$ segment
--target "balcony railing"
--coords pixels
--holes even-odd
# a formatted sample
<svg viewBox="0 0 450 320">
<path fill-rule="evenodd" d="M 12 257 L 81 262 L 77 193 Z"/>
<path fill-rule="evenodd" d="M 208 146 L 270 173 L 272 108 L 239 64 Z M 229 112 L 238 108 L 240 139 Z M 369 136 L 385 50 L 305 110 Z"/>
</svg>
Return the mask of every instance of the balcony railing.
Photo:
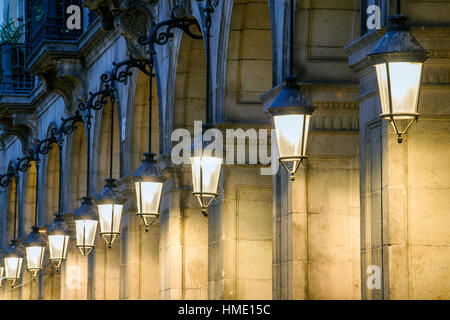
<svg viewBox="0 0 450 320">
<path fill-rule="evenodd" d="M 27 31 L 27 40 L 30 45 L 31 50 L 35 50 L 44 40 L 77 40 L 83 32 L 82 28 L 79 30 L 75 29 L 69 30 L 67 26 L 67 20 L 70 16 L 67 12 L 67 8 L 71 5 L 76 5 L 82 8 L 82 0 L 29 0 L 27 3 L 27 18 L 29 22 L 29 27 Z M 79 19 L 83 20 L 83 13 Z"/>
<path fill-rule="evenodd" d="M 29 94 L 34 87 L 34 77 L 25 71 L 25 64 L 27 49 L 28 46 L 24 44 L 15 44 L 5 43 L 0 45 L 1 56 L 0 75 L 0 94 Z"/>
</svg>

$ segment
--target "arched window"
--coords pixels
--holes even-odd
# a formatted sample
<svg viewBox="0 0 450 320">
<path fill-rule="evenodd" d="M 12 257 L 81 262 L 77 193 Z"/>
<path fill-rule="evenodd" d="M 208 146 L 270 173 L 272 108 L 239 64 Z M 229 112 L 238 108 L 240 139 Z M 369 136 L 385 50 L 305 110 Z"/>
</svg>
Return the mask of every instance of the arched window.
<svg viewBox="0 0 450 320">
<path fill-rule="evenodd" d="M 48 155 L 47 168 L 46 203 L 45 224 L 50 225 L 54 218 L 54 214 L 58 212 L 59 198 L 59 153 L 58 148 L 55 144 Z"/>
</svg>

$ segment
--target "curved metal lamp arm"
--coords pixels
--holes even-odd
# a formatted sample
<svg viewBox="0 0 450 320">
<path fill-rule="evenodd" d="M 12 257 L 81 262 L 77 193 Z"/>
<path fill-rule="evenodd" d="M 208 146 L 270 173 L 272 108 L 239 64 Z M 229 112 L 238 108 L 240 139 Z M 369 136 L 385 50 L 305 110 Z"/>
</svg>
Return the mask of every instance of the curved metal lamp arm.
<svg viewBox="0 0 450 320">
<path fill-rule="evenodd" d="M 106 84 L 104 89 L 98 91 L 94 93 L 89 92 L 90 97 L 86 103 L 80 103 L 78 107 L 78 111 L 88 111 L 88 116 L 90 117 L 91 110 L 100 110 L 106 105 L 108 97 L 113 100 L 115 99 L 115 90 L 114 86 L 110 86 L 109 84 Z M 106 74 L 102 75 L 102 82 L 103 80 L 103 76 L 109 76 Z"/>
<path fill-rule="evenodd" d="M 115 82 L 119 82 L 125 85 L 128 85 L 128 80 L 132 74 L 131 69 L 135 68 L 138 69 L 148 76 L 152 75 L 151 74 L 150 63 L 148 59 L 137 59 L 131 56 L 130 59 L 117 63 L 113 62 L 114 69 L 110 73 L 106 73 L 101 76 L 101 82 L 111 84 Z"/>
<path fill-rule="evenodd" d="M 83 118 L 79 110 L 76 110 L 75 115 L 71 117 L 67 118 L 61 118 L 62 123 L 61 124 L 57 132 L 60 142 L 62 142 L 63 141 L 62 136 L 72 134 L 76 128 L 76 124 L 78 123 L 82 123 L 83 122 Z"/>
<path fill-rule="evenodd" d="M 182 18 L 174 17 L 173 14 L 171 19 L 163 21 L 153 26 L 149 37 L 141 36 L 138 40 L 141 45 L 150 45 L 150 51 L 153 51 L 153 44 L 163 45 L 167 44 L 170 39 L 174 37 L 173 29 L 180 29 L 190 37 L 194 39 L 202 39 L 203 37 L 200 26 L 197 20 L 193 18 L 183 17 Z M 200 33 L 200 34 L 194 32 L 190 29 L 194 25 Z"/>
</svg>

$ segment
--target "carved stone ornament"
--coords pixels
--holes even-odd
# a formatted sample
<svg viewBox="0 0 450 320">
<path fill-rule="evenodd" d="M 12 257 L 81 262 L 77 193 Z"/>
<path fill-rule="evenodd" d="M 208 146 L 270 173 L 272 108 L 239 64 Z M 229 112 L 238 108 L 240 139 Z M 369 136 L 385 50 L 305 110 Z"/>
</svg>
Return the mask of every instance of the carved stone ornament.
<svg viewBox="0 0 450 320">
<path fill-rule="evenodd" d="M 137 59 L 141 58 L 145 58 L 147 55 L 146 51 L 146 47 L 140 45 L 138 40 L 141 36 L 145 36 L 148 34 L 149 26 L 149 20 L 147 16 L 143 10 L 134 8 L 129 10 L 123 11 L 118 14 L 115 19 L 115 29 L 126 39 L 128 51 L 127 53 Z"/>
</svg>

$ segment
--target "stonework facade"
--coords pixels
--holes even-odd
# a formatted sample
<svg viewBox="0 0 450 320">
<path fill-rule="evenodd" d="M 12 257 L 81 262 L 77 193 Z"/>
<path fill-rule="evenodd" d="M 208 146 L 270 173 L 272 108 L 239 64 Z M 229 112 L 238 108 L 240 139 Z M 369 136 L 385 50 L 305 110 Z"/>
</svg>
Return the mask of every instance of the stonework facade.
<svg viewBox="0 0 450 320">
<path fill-rule="evenodd" d="M 167 45 L 156 46 L 152 124 L 148 120 L 149 77 L 135 69 L 127 85 L 118 84 L 115 122 L 110 122 L 111 103 L 93 115 L 91 130 L 91 176 L 86 177 L 87 128 L 79 123 L 72 134 L 67 135 L 60 152 L 56 147 L 43 157 L 39 167 L 32 165 L 18 179 L 18 238 L 22 242 L 33 226 L 36 180 L 39 175 L 38 202 L 39 226 L 48 227 L 59 208 L 59 198 L 64 219 L 71 229 L 68 257 L 59 273 L 50 264 L 33 282 L 25 269 L 19 286 L 12 288 L 4 284 L 0 289 L 0 299 L 422 299 L 450 299 L 450 99 L 450 37 L 449 2 L 404 0 L 403 13 L 409 16 L 413 34 L 432 55 L 425 63 L 419 109 L 421 115 L 400 145 L 387 122 L 378 118 L 381 109 L 375 71 L 365 58 L 386 30 L 365 30 L 365 9 L 371 1 L 296 0 L 293 64 L 303 91 L 315 107 L 307 147 L 308 158 L 292 182 L 282 169 L 276 175 L 260 175 L 266 164 L 225 164 L 222 168 L 218 195 L 205 219 L 192 192 L 191 166 L 174 164 L 171 159 L 173 130 L 184 127 L 193 133 L 194 121 L 205 120 L 206 59 L 204 41 L 191 39 L 177 29 Z M 202 1 L 110 0 L 84 0 L 82 4 L 83 28 L 74 39 L 38 39 L 27 55 L 27 69 L 35 77 L 33 89 L 21 94 L 7 91 L 0 93 L 0 174 L 6 173 L 9 165 L 24 154 L 36 139 L 45 139 L 63 118 L 74 115 L 78 105 L 101 88 L 100 75 L 113 69 L 113 64 L 132 57 L 147 57 L 138 39 L 149 32 L 154 24 L 169 19 L 176 4 L 176 15 L 194 16 L 203 28 Z M 227 129 L 272 129 L 271 116 L 265 111 L 279 91 L 288 67 L 289 0 L 220 0 L 213 14 L 211 36 L 212 119 L 215 127 L 225 133 Z M 113 127 L 113 176 L 119 179 L 117 186 L 126 199 L 119 236 L 110 250 L 98 234 L 95 248 L 88 257 L 80 255 L 75 245 L 73 212 L 80 206 L 88 180 L 92 195 L 99 193 L 109 173 L 109 131 Z M 136 198 L 132 176 L 147 149 L 149 126 L 152 131 L 152 151 L 158 154 L 158 165 L 166 178 L 158 219 L 147 233 L 137 213 Z M 0 248 L 6 248 L 13 237 L 15 184 L 0 189 Z M 369 266 L 381 268 L 381 288 L 368 288 Z M 387 11 L 386 1 L 372 1 Z M 59 196 L 60 163 L 62 184 Z M 48 248 L 44 264 L 48 265 Z M 26 1 L 9 0 L 12 4 Z"/>
</svg>

